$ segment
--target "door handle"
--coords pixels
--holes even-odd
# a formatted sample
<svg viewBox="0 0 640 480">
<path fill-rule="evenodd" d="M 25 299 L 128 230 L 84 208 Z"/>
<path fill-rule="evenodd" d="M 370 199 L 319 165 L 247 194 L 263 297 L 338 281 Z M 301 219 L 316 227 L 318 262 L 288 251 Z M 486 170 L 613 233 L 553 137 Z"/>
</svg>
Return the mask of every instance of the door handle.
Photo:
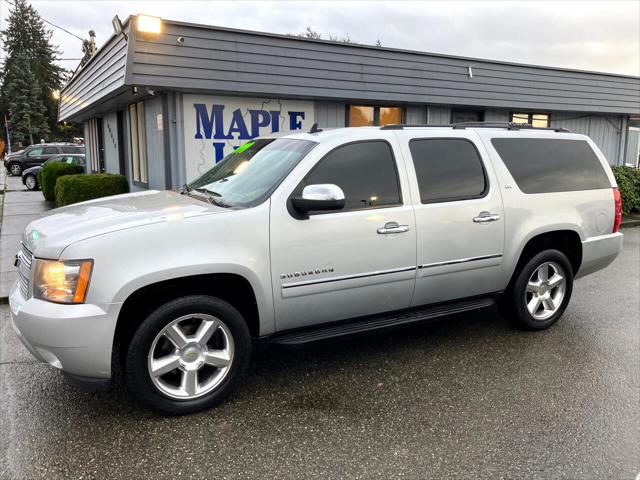
<svg viewBox="0 0 640 480">
<path fill-rule="evenodd" d="M 479 213 L 479 215 L 473 218 L 473 222 L 476 223 L 483 223 L 494 222 L 500 219 L 501 216 L 498 214 L 493 214 L 487 211 L 483 211 Z"/>
<path fill-rule="evenodd" d="M 396 222 L 388 222 L 382 227 L 377 229 L 377 234 L 390 234 L 403 233 L 409 231 L 409 225 L 400 225 Z"/>
</svg>

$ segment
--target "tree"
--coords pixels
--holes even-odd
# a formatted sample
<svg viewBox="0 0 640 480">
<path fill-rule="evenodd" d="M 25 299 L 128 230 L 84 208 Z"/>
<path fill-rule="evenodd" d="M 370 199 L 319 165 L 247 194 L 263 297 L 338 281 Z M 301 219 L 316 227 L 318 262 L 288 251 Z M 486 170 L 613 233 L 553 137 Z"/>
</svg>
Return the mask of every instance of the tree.
<svg viewBox="0 0 640 480">
<path fill-rule="evenodd" d="M 48 137 L 50 131 L 45 114 L 46 110 L 40 98 L 41 90 L 38 80 L 33 73 L 29 60 L 25 54 L 21 53 L 14 56 L 12 68 L 5 77 L 4 87 L 9 103 L 9 123 L 12 133 L 13 140 L 25 143 L 27 139 L 31 145 L 42 138 Z"/>
<path fill-rule="evenodd" d="M 30 93 L 25 97 L 24 90 L 22 101 L 28 99 L 32 102 L 38 97 L 39 102 L 31 105 L 30 111 L 34 113 L 37 108 L 45 118 L 49 131 L 57 132 L 57 113 L 59 99 L 52 97 L 52 92 L 60 89 L 62 85 L 64 70 L 54 62 L 59 54 L 57 47 L 51 44 L 51 31 L 46 29 L 43 21 L 36 10 L 25 0 L 11 0 L 12 6 L 10 10 L 6 29 L 0 32 L 6 54 L 6 58 L 0 76 L 0 113 L 8 112 L 11 108 L 9 104 L 12 99 L 8 91 L 11 81 L 17 89 L 18 71 L 23 73 L 26 66 L 33 79 Z M 18 59 L 21 55 L 27 58 L 27 66 L 24 59 Z M 14 123 L 12 118 L 9 123 Z M 29 118 L 33 121 L 31 114 Z M 14 105 L 19 104 L 13 101 Z"/>
<path fill-rule="evenodd" d="M 313 30 L 310 26 L 307 26 L 304 32 L 296 36 L 311 39 L 322 39 L 322 34 L 318 32 Z M 350 38 L 348 34 L 342 37 L 337 36 L 329 35 L 329 40 L 338 42 L 349 43 L 356 43 Z"/>
</svg>

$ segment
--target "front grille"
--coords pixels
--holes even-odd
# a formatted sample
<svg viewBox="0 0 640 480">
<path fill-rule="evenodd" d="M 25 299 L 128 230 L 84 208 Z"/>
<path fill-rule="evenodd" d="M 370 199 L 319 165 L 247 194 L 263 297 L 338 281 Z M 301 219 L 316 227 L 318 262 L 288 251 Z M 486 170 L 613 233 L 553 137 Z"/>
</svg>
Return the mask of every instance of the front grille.
<svg viewBox="0 0 640 480">
<path fill-rule="evenodd" d="M 33 256 L 32 252 L 28 250 L 24 244 L 21 244 L 21 249 L 18 254 L 19 260 L 18 271 L 19 287 L 22 294 L 25 298 L 29 298 L 30 294 L 30 286 L 31 268 L 33 260 Z"/>
</svg>

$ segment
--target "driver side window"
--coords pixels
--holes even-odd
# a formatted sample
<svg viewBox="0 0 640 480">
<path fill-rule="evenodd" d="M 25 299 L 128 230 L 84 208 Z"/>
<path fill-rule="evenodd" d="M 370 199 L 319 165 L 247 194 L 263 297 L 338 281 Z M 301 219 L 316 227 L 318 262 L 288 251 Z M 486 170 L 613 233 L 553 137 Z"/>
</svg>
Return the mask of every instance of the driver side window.
<svg viewBox="0 0 640 480">
<path fill-rule="evenodd" d="M 339 212 L 395 206 L 401 204 L 400 186 L 394 158 L 391 147 L 386 141 L 377 140 L 352 143 L 336 148 L 325 156 L 307 175 L 294 192 L 294 196 L 299 196 L 305 186 L 316 184 L 335 184 L 343 190 L 345 197 L 345 204 L 344 209 L 332 211 Z"/>
</svg>

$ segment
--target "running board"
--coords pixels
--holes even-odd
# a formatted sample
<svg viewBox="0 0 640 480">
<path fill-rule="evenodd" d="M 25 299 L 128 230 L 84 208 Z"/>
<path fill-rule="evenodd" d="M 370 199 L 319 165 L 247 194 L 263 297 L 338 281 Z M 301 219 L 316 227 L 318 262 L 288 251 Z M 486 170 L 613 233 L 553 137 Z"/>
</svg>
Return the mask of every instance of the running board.
<svg viewBox="0 0 640 480">
<path fill-rule="evenodd" d="M 416 309 L 406 310 L 369 316 L 358 319 L 347 321 L 334 322 L 328 325 L 322 325 L 303 330 L 298 330 L 291 333 L 284 333 L 276 336 L 271 339 L 272 344 L 291 347 L 319 341 L 364 333 L 373 332 L 426 321 L 441 317 L 489 307 L 495 304 L 494 297 L 480 297 L 431 306 L 420 307 Z"/>
</svg>

